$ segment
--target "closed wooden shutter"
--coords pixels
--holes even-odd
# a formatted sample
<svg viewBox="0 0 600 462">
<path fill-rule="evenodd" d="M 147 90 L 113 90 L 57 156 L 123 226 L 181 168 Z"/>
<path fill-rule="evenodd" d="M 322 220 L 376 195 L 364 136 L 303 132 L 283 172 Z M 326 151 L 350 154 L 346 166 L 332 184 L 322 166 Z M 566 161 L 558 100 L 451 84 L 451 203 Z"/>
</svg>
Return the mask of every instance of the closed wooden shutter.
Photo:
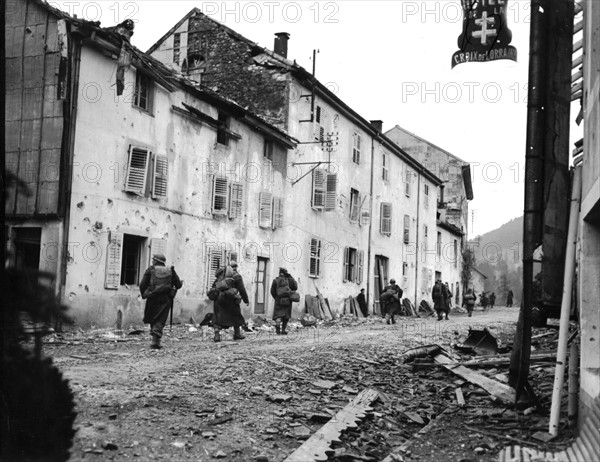
<svg viewBox="0 0 600 462">
<path fill-rule="evenodd" d="M 385 235 L 391 235 L 392 219 L 392 203 L 381 203 L 380 226 L 380 232 Z"/>
<path fill-rule="evenodd" d="M 272 228 L 272 210 L 273 198 L 271 192 L 259 192 L 259 226 L 262 228 Z"/>
<path fill-rule="evenodd" d="M 215 176 L 213 178 L 212 210 L 212 213 L 218 215 L 227 215 L 228 211 L 228 202 L 229 196 L 228 179 L 223 177 Z"/>
<path fill-rule="evenodd" d="M 109 241 L 107 251 L 105 274 L 105 289 L 118 289 L 120 285 L 121 275 L 121 268 L 123 237 L 123 233 L 111 231 L 109 234 Z"/>
<path fill-rule="evenodd" d="M 356 280 L 357 284 L 361 284 L 363 280 L 363 276 L 364 258 L 364 251 L 360 250 L 362 251 L 358 251 L 357 275 Z"/>
<path fill-rule="evenodd" d="M 166 156 L 154 155 L 154 178 L 152 192 L 152 198 L 167 198 L 168 174 L 168 159 Z"/>
<path fill-rule="evenodd" d="M 146 190 L 147 176 L 151 152 L 146 148 L 130 146 L 129 150 L 129 154 L 125 184 L 125 191 L 134 193 L 143 196 L 146 194 Z"/>
<path fill-rule="evenodd" d="M 242 216 L 243 198 L 243 183 L 233 182 L 230 186 L 230 193 L 229 214 L 229 218 L 239 218 Z"/>
<path fill-rule="evenodd" d="M 344 255 L 343 276 L 343 282 L 347 282 L 348 280 L 348 276 L 349 270 L 348 272 L 349 266 L 349 260 L 350 250 L 347 246 L 344 249 Z"/>
<path fill-rule="evenodd" d="M 336 209 L 337 191 L 337 173 L 328 173 L 326 177 L 326 186 L 325 207 L 325 211 L 332 211 Z"/>
<path fill-rule="evenodd" d="M 283 228 L 283 217 L 284 199 L 280 197 L 273 197 L 273 229 Z"/>
<path fill-rule="evenodd" d="M 311 238 L 310 245 L 310 256 L 309 271 L 309 275 L 313 277 L 318 277 L 320 274 L 321 245 L 321 241 L 319 239 Z"/>
<path fill-rule="evenodd" d="M 326 173 L 321 169 L 314 169 L 313 172 L 312 204 L 312 208 L 316 210 L 323 210 L 325 206 L 326 186 Z"/>
<path fill-rule="evenodd" d="M 211 288 L 213 283 L 216 278 L 216 274 L 217 270 L 221 267 L 224 261 L 223 252 L 222 250 L 211 249 L 208 255 L 207 268 L 207 275 L 206 286 L 207 290 Z"/>
<path fill-rule="evenodd" d="M 410 218 L 408 215 L 404 215 L 404 234 L 403 239 L 404 243 L 408 244 L 410 239 L 409 233 L 410 229 Z"/>
</svg>

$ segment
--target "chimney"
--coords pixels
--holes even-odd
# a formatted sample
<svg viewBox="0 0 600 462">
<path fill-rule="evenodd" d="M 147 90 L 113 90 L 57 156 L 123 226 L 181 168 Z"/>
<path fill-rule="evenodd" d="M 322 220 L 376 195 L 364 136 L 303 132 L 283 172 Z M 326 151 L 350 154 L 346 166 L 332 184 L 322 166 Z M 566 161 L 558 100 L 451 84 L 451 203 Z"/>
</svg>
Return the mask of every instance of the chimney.
<svg viewBox="0 0 600 462">
<path fill-rule="evenodd" d="M 288 45 L 288 41 L 290 36 L 290 34 L 286 32 L 280 32 L 275 34 L 274 47 L 274 52 L 286 58 L 287 58 Z"/>
<path fill-rule="evenodd" d="M 380 132 L 382 132 L 383 122 L 384 121 L 378 120 L 371 120 L 370 123 L 374 128 Z"/>
</svg>

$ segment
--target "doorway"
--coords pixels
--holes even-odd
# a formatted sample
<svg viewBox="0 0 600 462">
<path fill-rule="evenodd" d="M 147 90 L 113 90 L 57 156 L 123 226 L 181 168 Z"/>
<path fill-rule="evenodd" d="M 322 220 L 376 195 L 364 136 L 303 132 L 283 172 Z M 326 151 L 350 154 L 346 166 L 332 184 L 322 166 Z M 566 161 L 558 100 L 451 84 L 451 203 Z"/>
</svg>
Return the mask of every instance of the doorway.
<svg viewBox="0 0 600 462">
<path fill-rule="evenodd" d="M 388 283 L 388 270 L 389 260 L 386 256 L 376 255 L 375 258 L 374 285 L 374 312 L 377 314 L 381 314 L 381 309 L 379 301 L 379 297 L 385 287 Z"/>
<path fill-rule="evenodd" d="M 261 257 L 257 257 L 257 265 L 255 281 L 256 283 L 256 288 L 254 308 L 254 314 L 265 314 L 266 312 L 267 285 L 266 280 L 266 271 L 268 262 L 268 258 Z"/>
</svg>

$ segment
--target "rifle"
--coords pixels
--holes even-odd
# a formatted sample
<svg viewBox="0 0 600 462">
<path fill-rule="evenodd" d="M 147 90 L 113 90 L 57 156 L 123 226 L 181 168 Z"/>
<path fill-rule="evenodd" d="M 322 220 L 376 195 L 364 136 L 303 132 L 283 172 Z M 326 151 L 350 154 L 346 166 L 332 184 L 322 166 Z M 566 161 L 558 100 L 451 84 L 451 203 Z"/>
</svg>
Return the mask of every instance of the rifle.
<svg viewBox="0 0 600 462">
<path fill-rule="evenodd" d="M 173 297 L 169 297 L 170 299 L 170 331 L 172 331 L 173 319 L 174 300 L 176 293 L 177 289 L 175 289 L 172 285 L 172 289 L 170 290 L 175 290 L 175 295 L 174 293 Z M 174 266 L 171 266 L 172 275 L 174 272 Z"/>
</svg>

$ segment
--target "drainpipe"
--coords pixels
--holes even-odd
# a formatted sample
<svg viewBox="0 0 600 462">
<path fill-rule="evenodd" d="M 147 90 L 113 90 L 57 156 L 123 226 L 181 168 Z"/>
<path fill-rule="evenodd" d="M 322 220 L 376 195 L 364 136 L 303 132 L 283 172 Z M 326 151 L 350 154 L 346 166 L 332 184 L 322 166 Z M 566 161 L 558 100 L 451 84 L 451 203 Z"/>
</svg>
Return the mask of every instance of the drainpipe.
<svg viewBox="0 0 600 462">
<path fill-rule="evenodd" d="M 423 172 L 423 168 L 421 168 L 421 172 L 417 174 L 417 208 L 416 223 L 417 221 L 416 230 L 416 247 L 415 270 L 415 287 L 414 291 L 415 297 L 415 309 L 418 313 L 418 282 L 419 260 L 419 242 L 420 220 L 420 195 L 421 175 Z"/>
<path fill-rule="evenodd" d="M 370 187 L 370 215 L 368 237 L 367 267 L 367 286 L 366 290 L 367 294 L 367 307 L 369 306 L 370 294 L 371 270 L 372 238 L 373 216 L 373 196 L 374 178 L 375 172 L 374 168 L 375 146 L 375 141 L 379 138 L 379 134 L 377 133 L 372 137 L 371 150 L 371 164 Z"/>
<path fill-rule="evenodd" d="M 63 178 L 65 182 L 64 206 L 63 236 L 60 272 L 60 281 L 58 295 L 59 301 L 63 302 L 68 262 L 68 251 L 70 219 L 70 214 L 73 178 L 73 163 L 75 135 L 79 88 L 79 79 L 81 59 L 81 43 L 79 39 L 73 38 L 73 34 L 69 34 L 72 41 L 72 68 L 70 74 L 70 80 L 68 102 L 65 103 L 65 122 L 68 126 L 68 133 L 63 139 L 63 146 L 65 146 L 66 151 L 63 158 L 64 165 L 62 170 Z"/>
</svg>

